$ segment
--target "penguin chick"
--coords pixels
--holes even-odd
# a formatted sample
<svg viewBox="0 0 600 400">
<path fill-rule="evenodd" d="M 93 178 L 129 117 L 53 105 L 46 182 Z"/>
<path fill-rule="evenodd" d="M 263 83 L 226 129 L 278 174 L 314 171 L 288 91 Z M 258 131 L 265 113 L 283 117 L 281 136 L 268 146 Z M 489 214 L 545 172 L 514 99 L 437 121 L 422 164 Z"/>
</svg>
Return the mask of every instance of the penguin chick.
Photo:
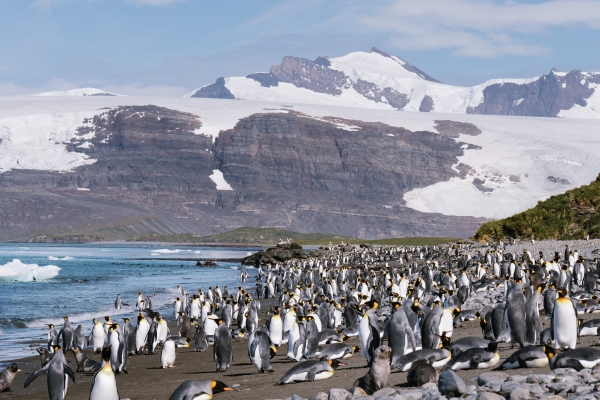
<svg viewBox="0 0 600 400">
<path fill-rule="evenodd" d="M 393 350 L 388 346 L 384 346 L 377 347 L 374 352 L 370 368 L 366 375 L 358 379 L 354 383 L 353 388 L 358 387 L 362 389 L 368 394 L 370 395 L 386 386 L 390 372 L 390 358 Z"/>
<path fill-rule="evenodd" d="M 42 347 L 39 347 L 36 349 L 40 355 L 41 359 L 41 366 L 43 367 L 51 361 L 53 356 L 53 352 L 51 355 L 47 349 Z"/>
<path fill-rule="evenodd" d="M 425 359 L 421 359 L 413 363 L 409 371 L 407 376 L 407 380 L 408 384 L 412 386 L 419 387 L 426 383 L 433 382 L 437 382 L 439 378 L 439 374 L 434 367 L 430 365 L 429 360 Z"/>
</svg>

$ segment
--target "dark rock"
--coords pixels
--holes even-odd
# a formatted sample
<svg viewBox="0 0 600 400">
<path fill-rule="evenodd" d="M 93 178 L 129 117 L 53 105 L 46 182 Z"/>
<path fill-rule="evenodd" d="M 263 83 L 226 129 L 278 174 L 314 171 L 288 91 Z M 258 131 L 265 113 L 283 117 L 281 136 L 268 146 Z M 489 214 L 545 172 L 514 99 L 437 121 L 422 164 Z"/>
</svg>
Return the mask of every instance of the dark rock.
<svg viewBox="0 0 600 400">
<path fill-rule="evenodd" d="M 212 84 L 203 87 L 197 90 L 191 97 L 196 98 L 210 98 L 231 99 L 235 99 L 235 97 L 225 86 L 225 81 L 223 77 L 220 77 Z"/>
<path fill-rule="evenodd" d="M 341 89 L 346 83 L 347 76 L 342 72 L 330 69 L 319 59 L 319 63 L 306 59 L 287 56 L 283 58 L 281 65 L 271 67 L 270 73 L 281 81 L 294 84 L 295 86 L 308 89 L 317 92 L 338 95 L 342 93 Z"/>
<path fill-rule="evenodd" d="M 450 370 L 446 370 L 440 374 L 438 382 L 438 389 L 440 393 L 448 397 L 452 396 L 459 397 L 464 394 L 468 393 L 467 388 L 464 382 L 454 371 Z"/>
<path fill-rule="evenodd" d="M 279 80 L 276 76 L 270 73 L 257 73 L 253 74 L 247 75 L 247 78 L 253 79 L 261 84 L 261 86 L 265 87 L 278 86 Z"/>
<path fill-rule="evenodd" d="M 471 123 L 467 123 L 448 120 L 436 120 L 434 128 L 441 134 L 453 138 L 458 138 L 460 134 L 475 136 L 480 135 L 482 132 L 478 127 Z"/>
<path fill-rule="evenodd" d="M 549 181 L 555 183 L 560 183 L 564 185 L 568 185 L 571 183 L 568 179 L 560 178 L 552 176 L 548 176 L 547 179 Z"/>
<path fill-rule="evenodd" d="M 426 95 L 425 95 L 421 102 L 419 109 L 420 112 L 430 112 L 433 110 L 433 106 L 434 104 L 433 100 L 430 96 Z"/>
<path fill-rule="evenodd" d="M 477 106 L 468 108 L 466 113 L 475 114 L 512 115 L 527 116 L 556 117 L 561 110 L 568 110 L 575 105 L 586 106 L 586 101 L 594 92 L 594 88 L 587 83 L 600 83 L 600 75 L 586 75 L 576 69 L 564 75 L 558 74 L 554 70 L 527 84 L 509 83 L 511 82 L 493 84 L 485 88 L 483 92 L 484 98 L 483 102 Z"/>
</svg>

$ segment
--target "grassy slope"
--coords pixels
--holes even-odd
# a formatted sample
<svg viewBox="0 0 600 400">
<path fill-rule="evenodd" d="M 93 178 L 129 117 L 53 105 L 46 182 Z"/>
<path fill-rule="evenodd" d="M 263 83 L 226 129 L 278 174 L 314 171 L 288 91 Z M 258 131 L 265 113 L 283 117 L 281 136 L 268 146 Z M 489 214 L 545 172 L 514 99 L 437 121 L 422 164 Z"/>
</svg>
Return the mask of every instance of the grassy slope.
<svg viewBox="0 0 600 400">
<path fill-rule="evenodd" d="M 397 245 L 431 245 L 452 242 L 458 240 L 453 238 L 396 238 L 372 240 L 364 240 L 345 237 L 330 234 L 314 233 L 302 233 L 290 231 L 280 228 L 265 228 L 243 227 L 226 232 L 209 236 L 202 237 L 195 235 L 186 234 L 182 235 L 145 235 L 136 237 L 134 240 L 139 241 L 157 241 L 187 243 L 211 243 L 276 244 L 282 239 L 292 239 L 293 241 L 303 245 L 319 245 L 332 243 L 337 244 L 342 243 L 359 244 L 363 243 L 368 244 Z"/>
<path fill-rule="evenodd" d="M 479 240 L 496 240 L 508 237 L 516 238 L 555 239 L 582 239 L 588 235 L 592 238 L 600 238 L 600 174 L 597 179 L 588 185 L 577 188 L 560 195 L 553 196 L 544 201 L 540 201 L 535 207 L 505 219 L 484 223 L 477 231 L 475 238 Z"/>
</svg>

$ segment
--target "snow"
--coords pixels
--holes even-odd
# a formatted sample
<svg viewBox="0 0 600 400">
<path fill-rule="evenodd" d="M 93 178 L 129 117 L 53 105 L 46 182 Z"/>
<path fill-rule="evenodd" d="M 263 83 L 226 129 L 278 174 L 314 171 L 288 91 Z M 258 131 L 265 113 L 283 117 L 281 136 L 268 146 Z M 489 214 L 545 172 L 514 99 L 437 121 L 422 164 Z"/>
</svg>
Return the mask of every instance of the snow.
<svg viewBox="0 0 600 400">
<path fill-rule="evenodd" d="M 90 191 L 90 189 L 88 188 L 77 188 L 78 191 Z"/>
<path fill-rule="evenodd" d="M 582 106 L 576 103 L 571 109 L 567 110 L 562 110 L 558 113 L 558 117 L 565 118 L 600 118 L 600 95 L 599 84 L 592 83 L 588 83 L 589 87 L 594 89 L 594 93 L 586 100 L 586 106 Z"/>
<path fill-rule="evenodd" d="M 90 164 L 96 161 L 82 153 L 68 152 L 65 145 L 73 139 L 81 140 L 82 137 L 76 135 L 76 129 L 83 125 L 83 120 L 88 117 L 92 117 L 96 112 L 87 112 L 62 114 L 48 113 L 38 113 L 30 115 L 0 118 L 0 173 L 15 169 L 31 169 L 57 171 L 68 171 L 82 165 Z M 86 147 L 84 142 L 80 147 Z"/>
<path fill-rule="evenodd" d="M 76 89 L 64 91 L 43 92 L 35 95 L 37 96 L 48 97 L 53 97 L 68 96 L 66 97 L 75 96 L 97 96 L 101 95 L 116 96 L 122 96 L 122 95 L 111 93 L 100 89 L 92 88 L 79 88 L 81 89 Z"/>
<path fill-rule="evenodd" d="M 11 281 L 28 282 L 51 279 L 58 275 L 61 268 L 53 265 L 41 266 L 34 264 L 24 264 L 18 259 L 14 259 L 14 260 L 3 265 L 0 265 L 0 281 Z"/>
<path fill-rule="evenodd" d="M 518 100 L 514 101 L 513 106 L 514 107 L 515 107 L 521 104 L 524 100 L 524 98 L 519 98 Z"/>
<path fill-rule="evenodd" d="M 213 169 L 213 174 L 208 177 L 216 184 L 217 191 L 218 190 L 233 190 L 233 189 L 225 180 L 223 174 L 220 170 L 216 169 L 214 171 Z"/>
<path fill-rule="evenodd" d="M 357 129 L 341 119 L 370 122 L 379 122 L 413 131 L 434 131 L 435 120 L 448 120 L 472 123 L 484 132 L 477 136 L 460 136 L 456 141 L 481 146 L 483 149 L 465 149 L 455 164 L 464 163 L 472 167 L 473 171 L 464 179 L 458 177 L 426 187 L 418 188 L 405 194 L 406 206 L 424 212 L 492 218 L 499 218 L 527 209 L 540 200 L 594 180 L 600 170 L 600 160 L 597 156 L 600 151 L 600 127 L 597 120 L 580 118 L 590 118 L 600 114 L 600 93 L 596 92 L 589 99 L 586 107 L 577 106 L 561 113 L 565 118 L 543 118 L 408 112 L 368 108 L 342 107 L 332 105 L 214 99 L 151 97 L 83 97 L 78 98 L 0 97 L 0 171 L 18 168 L 63 171 L 94 162 L 80 153 L 67 153 L 65 144 L 73 138 L 83 140 L 74 133 L 84 119 L 103 113 L 117 106 L 150 104 L 193 114 L 199 117 L 203 127 L 196 132 L 216 137 L 221 130 L 232 129 L 241 119 L 257 113 L 296 112 L 302 116 L 332 123 L 342 129 Z M 221 171 L 214 170 L 211 178 L 219 190 L 234 190 L 225 180 Z M 472 184 L 476 178 L 484 181 L 483 186 L 494 191 L 484 193 Z M 571 181 L 568 186 L 548 181 L 548 175 Z M 511 176 L 518 177 L 520 181 L 511 180 Z"/>
</svg>

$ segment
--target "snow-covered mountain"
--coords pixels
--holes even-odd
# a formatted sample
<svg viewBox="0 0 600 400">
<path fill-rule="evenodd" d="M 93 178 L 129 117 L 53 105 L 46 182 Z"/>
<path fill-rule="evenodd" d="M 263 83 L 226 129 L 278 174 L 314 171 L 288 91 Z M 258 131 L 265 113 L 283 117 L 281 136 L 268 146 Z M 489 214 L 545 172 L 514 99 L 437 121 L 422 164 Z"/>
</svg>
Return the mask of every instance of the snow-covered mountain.
<svg viewBox="0 0 600 400">
<path fill-rule="evenodd" d="M 108 92 L 100 89 L 94 88 L 78 88 L 80 89 L 75 89 L 63 91 L 59 91 L 45 92 L 37 94 L 35 96 L 52 97 L 61 97 L 63 96 L 70 97 L 77 96 L 75 97 L 86 96 L 92 96 L 96 97 L 101 96 L 123 96 L 118 94 Z"/>
<path fill-rule="evenodd" d="M 460 87 L 443 84 L 400 58 L 374 48 L 368 53 L 359 51 L 337 58 L 318 57 L 315 61 L 293 57 L 284 57 L 280 65 L 273 66 L 269 73 L 256 73 L 243 77 L 218 78 L 215 83 L 204 86 L 188 94 L 189 97 L 235 99 L 332 105 L 366 108 L 442 113 L 531 116 L 577 118 L 600 118 L 600 91 L 595 91 L 600 84 L 600 73 L 588 73 L 575 70 L 567 73 L 554 70 L 545 75 L 529 79 L 494 79 L 472 87 Z"/>
</svg>

